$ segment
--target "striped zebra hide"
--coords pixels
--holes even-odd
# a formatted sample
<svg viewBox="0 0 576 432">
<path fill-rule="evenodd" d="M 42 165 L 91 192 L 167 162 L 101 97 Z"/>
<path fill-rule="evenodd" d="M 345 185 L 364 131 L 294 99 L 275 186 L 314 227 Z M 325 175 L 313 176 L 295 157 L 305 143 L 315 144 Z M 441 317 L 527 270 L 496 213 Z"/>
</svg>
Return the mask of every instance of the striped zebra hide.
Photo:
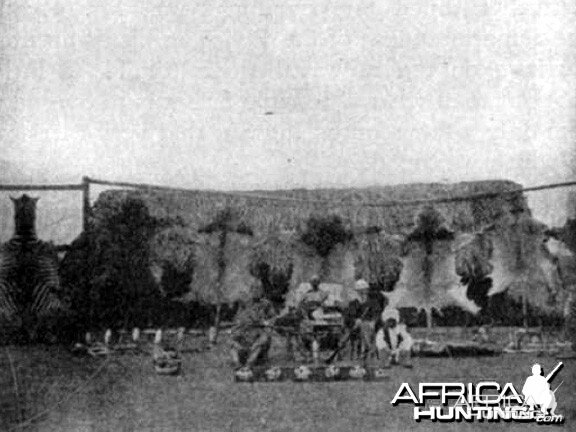
<svg viewBox="0 0 576 432">
<path fill-rule="evenodd" d="M 389 379 L 393 373 L 393 369 L 358 365 L 348 365 L 344 366 L 332 365 L 315 366 L 313 365 L 296 365 L 294 366 L 255 366 L 251 368 L 245 367 L 239 369 L 234 372 L 234 378 L 236 382 L 280 382 L 284 381 L 303 382 L 324 382 L 347 381 L 376 381 Z"/>
<path fill-rule="evenodd" d="M 58 261 L 56 252 L 52 245 L 38 240 L 31 240 L 23 241 L 16 238 L 0 246 L 0 321 L 23 328 L 32 337 L 43 320 L 59 315 L 66 310 L 61 299 L 61 287 L 58 272 Z"/>
</svg>

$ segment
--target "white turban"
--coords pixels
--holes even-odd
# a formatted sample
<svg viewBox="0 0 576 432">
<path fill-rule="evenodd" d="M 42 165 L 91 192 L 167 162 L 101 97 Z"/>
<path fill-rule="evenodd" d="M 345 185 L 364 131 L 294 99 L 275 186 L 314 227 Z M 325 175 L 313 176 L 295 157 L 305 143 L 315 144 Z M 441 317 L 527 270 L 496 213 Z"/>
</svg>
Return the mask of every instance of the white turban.
<svg viewBox="0 0 576 432">
<path fill-rule="evenodd" d="M 354 289 L 357 291 L 362 291 L 368 289 L 369 289 L 369 285 L 364 279 L 360 279 L 355 282 L 355 284 Z"/>
<path fill-rule="evenodd" d="M 400 314 L 398 310 L 394 308 L 386 308 L 382 313 L 381 318 L 383 322 L 385 322 L 389 319 L 393 319 L 397 321 L 399 324 L 400 320 Z"/>
</svg>

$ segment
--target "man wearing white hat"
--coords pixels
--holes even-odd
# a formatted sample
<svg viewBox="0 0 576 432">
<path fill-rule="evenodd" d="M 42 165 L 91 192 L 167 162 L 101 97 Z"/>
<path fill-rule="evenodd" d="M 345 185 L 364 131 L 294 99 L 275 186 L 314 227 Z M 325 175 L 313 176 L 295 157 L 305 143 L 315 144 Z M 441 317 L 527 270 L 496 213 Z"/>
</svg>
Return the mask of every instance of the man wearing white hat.
<svg viewBox="0 0 576 432">
<path fill-rule="evenodd" d="M 392 364 L 400 364 L 408 368 L 412 368 L 411 357 L 411 351 L 413 340 L 407 330 L 406 325 L 400 322 L 400 315 L 398 310 L 393 308 L 386 308 L 381 316 L 382 327 L 377 331 L 375 344 L 378 351 L 379 357 L 383 363 L 384 367 L 388 367 Z"/>
</svg>

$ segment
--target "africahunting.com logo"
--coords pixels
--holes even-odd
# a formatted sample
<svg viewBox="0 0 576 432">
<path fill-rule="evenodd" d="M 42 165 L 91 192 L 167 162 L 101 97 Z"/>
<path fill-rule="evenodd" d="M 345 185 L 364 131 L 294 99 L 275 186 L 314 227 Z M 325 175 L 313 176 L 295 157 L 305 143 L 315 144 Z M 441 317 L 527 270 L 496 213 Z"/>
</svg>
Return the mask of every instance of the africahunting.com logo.
<svg viewBox="0 0 576 432">
<path fill-rule="evenodd" d="M 414 420 L 419 421 L 426 420 L 444 422 L 465 421 L 470 422 L 481 421 L 535 422 L 539 424 L 559 424 L 564 422 L 564 416 L 555 412 L 557 405 L 555 393 L 562 383 L 552 390 L 550 384 L 564 365 L 561 361 L 547 376 L 543 376 L 543 372 L 540 364 L 533 364 L 532 369 L 532 375 L 527 378 L 520 394 L 511 382 L 503 385 L 493 381 L 484 381 L 476 383 L 420 383 L 416 391 L 407 383 L 402 384 L 391 402 L 394 407 L 400 404 L 414 404 Z"/>
</svg>

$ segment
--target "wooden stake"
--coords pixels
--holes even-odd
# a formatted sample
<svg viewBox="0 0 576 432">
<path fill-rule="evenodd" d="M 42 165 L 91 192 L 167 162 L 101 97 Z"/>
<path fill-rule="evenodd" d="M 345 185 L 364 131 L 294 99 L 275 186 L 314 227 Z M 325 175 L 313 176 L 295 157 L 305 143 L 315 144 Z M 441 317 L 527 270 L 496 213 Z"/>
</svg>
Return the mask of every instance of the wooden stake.
<svg viewBox="0 0 576 432">
<path fill-rule="evenodd" d="M 90 179 L 85 176 L 82 179 L 82 183 L 83 205 L 82 209 L 83 213 L 83 231 L 87 231 L 88 229 L 91 208 L 90 207 Z"/>
</svg>

